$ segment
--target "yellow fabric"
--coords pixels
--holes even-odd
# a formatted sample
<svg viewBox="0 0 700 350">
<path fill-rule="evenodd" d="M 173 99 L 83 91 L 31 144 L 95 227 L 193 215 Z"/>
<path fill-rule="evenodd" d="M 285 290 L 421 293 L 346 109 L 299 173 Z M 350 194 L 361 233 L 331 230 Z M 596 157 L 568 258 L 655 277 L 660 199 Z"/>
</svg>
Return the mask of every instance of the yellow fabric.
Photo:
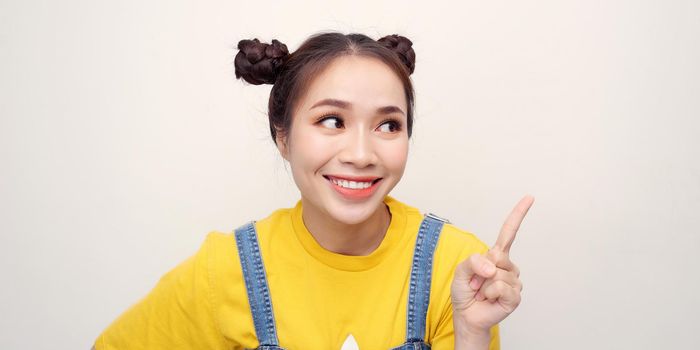
<svg viewBox="0 0 700 350">
<path fill-rule="evenodd" d="M 303 225 L 301 201 L 294 208 L 280 209 L 256 223 L 261 252 L 266 270 L 280 345 L 289 350 L 320 350 L 339 349 L 351 333 L 362 350 L 388 350 L 405 342 L 407 297 L 412 256 L 419 226 L 423 216 L 418 210 L 387 196 L 385 201 L 392 214 L 390 226 L 380 246 L 368 256 L 350 256 L 333 253 L 320 246 Z M 232 349 L 255 348 L 257 343 L 234 235 L 215 231 L 208 234 L 199 252 L 165 275 L 148 295 L 118 318 L 100 335 L 95 344 L 96 350 L 117 349 Z M 472 234 L 447 223 L 443 228 L 434 256 L 430 300 L 426 324 L 426 340 L 434 350 L 454 349 L 450 286 L 456 264 L 476 252 L 485 253 L 489 248 Z M 492 328 L 491 350 L 500 349 L 497 325 Z"/>
</svg>

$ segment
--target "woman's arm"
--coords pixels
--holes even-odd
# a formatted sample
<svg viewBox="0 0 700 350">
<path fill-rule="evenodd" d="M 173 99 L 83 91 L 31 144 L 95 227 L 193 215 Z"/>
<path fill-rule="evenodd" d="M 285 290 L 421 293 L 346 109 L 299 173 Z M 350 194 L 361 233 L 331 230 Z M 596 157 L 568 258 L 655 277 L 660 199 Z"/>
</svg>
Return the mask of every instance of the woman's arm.
<svg viewBox="0 0 700 350">
<path fill-rule="evenodd" d="M 489 329 L 501 321 L 516 309 L 521 300 L 522 283 L 519 278 L 520 272 L 518 268 L 509 258 L 509 251 L 522 221 L 534 201 L 533 196 L 525 196 L 515 207 L 506 220 L 494 245 L 485 255 L 474 254 L 457 265 L 451 289 L 455 338 L 455 349 L 466 350 L 488 349 L 490 336 Z"/>
<path fill-rule="evenodd" d="M 454 318 L 455 340 L 455 350 L 488 350 L 491 342 L 491 336 L 489 328 L 484 331 L 469 331 L 467 325 L 462 321 L 458 320 L 458 318 Z"/>
<path fill-rule="evenodd" d="M 209 265 L 210 252 L 213 248 L 213 236 L 209 235 L 197 253 L 164 275 L 147 295 L 117 318 L 100 335 L 93 345 L 93 349 L 113 348 L 124 349 L 136 348 L 153 350 L 174 348 L 203 349 L 223 349 L 227 347 L 225 339 L 218 330 L 216 323 L 210 283 L 210 274 L 212 270 Z"/>
</svg>

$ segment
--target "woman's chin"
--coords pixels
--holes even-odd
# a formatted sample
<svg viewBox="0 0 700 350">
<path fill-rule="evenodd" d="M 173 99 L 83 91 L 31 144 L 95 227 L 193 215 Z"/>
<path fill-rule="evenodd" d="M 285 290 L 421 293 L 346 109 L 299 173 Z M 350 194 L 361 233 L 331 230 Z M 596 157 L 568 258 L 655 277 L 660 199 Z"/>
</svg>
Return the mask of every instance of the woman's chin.
<svg viewBox="0 0 700 350">
<path fill-rule="evenodd" d="M 383 201 L 371 200 L 366 202 L 341 205 L 334 205 L 328 208 L 328 213 L 334 220 L 347 225 L 354 225 L 362 223 L 366 221 L 376 213 Z"/>
</svg>

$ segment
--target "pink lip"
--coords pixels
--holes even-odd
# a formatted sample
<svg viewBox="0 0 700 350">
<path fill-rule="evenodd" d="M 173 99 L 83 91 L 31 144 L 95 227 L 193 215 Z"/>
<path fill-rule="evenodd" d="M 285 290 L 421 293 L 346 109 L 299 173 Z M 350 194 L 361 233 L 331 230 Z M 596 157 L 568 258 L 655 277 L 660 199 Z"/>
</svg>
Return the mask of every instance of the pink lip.
<svg viewBox="0 0 700 350">
<path fill-rule="evenodd" d="M 363 199 L 371 196 L 376 190 L 378 186 L 382 179 L 378 177 L 365 177 L 347 176 L 325 175 L 326 179 L 331 187 L 344 198 L 352 200 Z M 331 181 L 331 178 L 336 179 L 359 182 L 372 182 L 372 185 L 370 187 L 362 189 L 355 189 L 345 188 L 337 185 Z"/>
<path fill-rule="evenodd" d="M 328 174 L 330 175 L 324 175 L 325 177 L 330 178 L 359 182 L 371 182 L 377 179 L 380 179 L 380 177 L 357 176 L 343 175 L 332 175 Z"/>
</svg>

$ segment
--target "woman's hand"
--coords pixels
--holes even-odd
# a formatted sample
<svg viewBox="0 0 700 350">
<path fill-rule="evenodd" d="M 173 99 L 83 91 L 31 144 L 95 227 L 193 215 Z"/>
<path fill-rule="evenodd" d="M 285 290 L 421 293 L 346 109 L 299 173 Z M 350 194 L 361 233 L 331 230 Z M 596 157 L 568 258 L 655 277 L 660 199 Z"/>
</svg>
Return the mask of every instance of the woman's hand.
<svg viewBox="0 0 700 350">
<path fill-rule="evenodd" d="M 534 197 L 528 195 L 521 199 L 510 214 L 503 225 L 496 242 L 486 255 L 474 254 L 457 266 L 451 288 L 451 293 L 456 342 L 461 338 L 475 344 L 484 342 L 464 338 L 488 337 L 490 328 L 504 319 L 520 304 L 522 284 L 519 278 L 520 273 L 518 267 L 509 259 L 509 251 L 521 223 L 534 201 Z"/>
</svg>

